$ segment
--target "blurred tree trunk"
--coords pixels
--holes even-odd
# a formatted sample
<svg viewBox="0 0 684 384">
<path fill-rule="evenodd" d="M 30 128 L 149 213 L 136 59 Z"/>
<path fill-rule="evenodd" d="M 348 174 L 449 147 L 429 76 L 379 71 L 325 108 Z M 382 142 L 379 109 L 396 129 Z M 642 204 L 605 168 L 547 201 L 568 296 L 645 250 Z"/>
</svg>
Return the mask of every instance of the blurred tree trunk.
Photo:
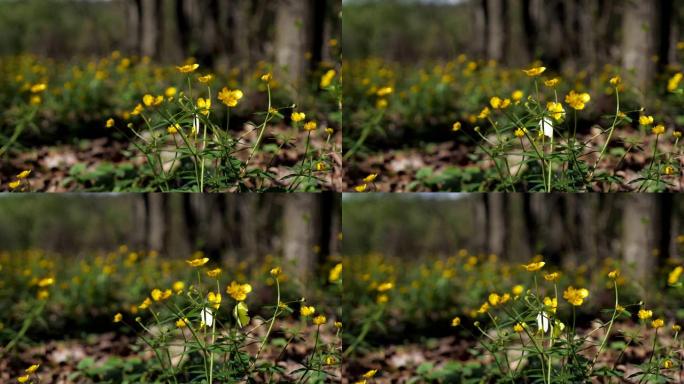
<svg viewBox="0 0 684 384">
<path fill-rule="evenodd" d="M 283 252 L 284 259 L 296 267 L 295 275 L 302 282 L 306 282 L 311 275 L 315 267 L 316 259 L 314 253 L 314 247 L 320 238 L 320 222 L 319 218 L 320 210 L 318 195 L 300 193 L 289 195 L 283 200 L 284 208 L 282 219 L 283 221 Z"/>
<path fill-rule="evenodd" d="M 240 219 L 238 222 L 240 227 L 233 229 L 240 232 L 241 242 L 241 252 L 243 256 L 252 260 L 256 259 L 259 253 L 258 249 L 259 233 L 264 233 L 263 228 L 259 228 L 262 224 L 260 218 L 258 206 L 259 202 L 258 197 L 252 194 L 240 196 L 240 200 L 237 207 Z M 260 241 L 265 241 L 263 235 Z"/>
<path fill-rule="evenodd" d="M 487 251 L 501 257 L 505 257 L 506 243 L 507 236 L 506 233 L 507 231 L 506 218 L 507 198 L 505 194 L 501 193 L 490 193 L 486 195 L 486 206 L 488 221 L 488 244 Z"/>
<path fill-rule="evenodd" d="M 141 24 L 140 47 L 140 55 L 154 58 L 157 57 L 158 49 L 161 45 L 161 41 L 163 28 L 163 12 L 161 0 L 141 0 L 140 15 Z"/>
<path fill-rule="evenodd" d="M 133 212 L 131 216 L 133 220 L 132 227 L 131 225 L 133 236 L 133 244 L 136 249 L 146 249 L 146 221 L 145 198 L 143 194 L 131 194 L 132 202 L 131 207 Z"/>
<path fill-rule="evenodd" d="M 474 224 L 473 226 L 472 237 L 475 248 L 474 247 L 475 252 L 480 253 L 486 252 L 488 249 L 488 224 L 486 194 L 475 194 L 474 197 L 472 207 L 472 215 Z"/>
<path fill-rule="evenodd" d="M 673 28 L 673 23 L 675 11 L 673 4 L 674 0 L 660 0 L 658 3 L 658 29 L 657 33 L 658 43 L 658 63 L 657 61 L 658 72 L 663 72 L 671 61 L 670 53 L 672 32 Z"/>
<path fill-rule="evenodd" d="M 654 0 L 633 0 L 625 2 L 622 30 L 622 64 L 624 68 L 632 72 L 637 86 L 643 92 L 646 90 L 654 74 L 655 66 L 652 60 L 652 56 L 656 54 L 655 45 L 655 33 L 657 26 L 657 2 Z"/>
<path fill-rule="evenodd" d="M 165 198 L 163 194 L 157 193 L 149 193 L 145 195 L 145 202 L 147 217 L 147 244 L 148 250 L 152 250 L 160 252 L 165 252 L 166 226 L 167 220 L 166 215 Z"/>
<path fill-rule="evenodd" d="M 486 0 L 479 0 L 472 3 L 471 9 L 472 15 L 472 27 L 470 35 L 472 38 L 470 51 L 475 53 L 475 57 L 484 58 L 487 56 L 487 34 L 488 30 L 487 21 L 487 13 L 486 9 L 487 7 Z"/>
<path fill-rule="evenodd" d="M 522 193 L 508 193 L 504 195 L 507 197 L 506 224 L 506 238 L 504 248 L 508 259 L 518 262 L 526 262 L 532 256 L 532 249 L 526 232 L 528 227 L 525 204 L 526 194 Z"/>
<path fill-rule="evenodd" d="M 654 195 L 650 194 L 629 194 L 623 196 L 623 207 L 622 224 L 623 230 L 622 237 L 623 257 L 625 262 L 632 266 L 636 278 L 643 283 L 647 282 L 652 273 L 655 263 L 651 252 L 656 244 L 654 229 L 656 222 L 656 205 Z"/>
<path fill-rule="evenodd" d="M 508 44 L 508 38 L 510 35 L 509 21 L 507 15 L 508 11 L 507 0 L 486 0 L 487 48 L 487 58 L 495 61 L 500 62 L 506 58 L 506 52 Z"/>
<path fill-rule="evenodd" d="M 126 35 L 126 48 L 130 54 L 139 54 L 140 50 L 140 39 L 142 35 L 142 24 L 141 22 L 142 6 L 141 0 L 128 0 L 126 3 L 126 27 L 128 32 Z"/>
<path fill-rule="evenodd" d="M 187 7 L 185 0 L 175 0 L 175 16 L 177 27 L 178 35 L 178 39 L 182 54 L 186 59 L 190 54 L 190 46 L 192 31 L 189 18 L 187 14 Z"/>
<path fill-rule="evenodd" d="M 526 48 L 529 59 L 532 60 L 536 59 L 538 54 L 537 35 L 537 28 L 533 19 L 532 0 L 522 0 L 521 13 L 521 22 L 522 24 L 524 44 Z"/>
<path fill-rule="evenodd" d="M 304 79 L 310 66 L 310 62 L 313 54 L 315 29 L 314 19 L 318 3 L 324 0 L 279 0 L 277 9 L 275 25 L 276 34 L 274 43 L 275 55 L 275 62 L 281 70 L 281 74 L 296 84 Z"/>
</svg>

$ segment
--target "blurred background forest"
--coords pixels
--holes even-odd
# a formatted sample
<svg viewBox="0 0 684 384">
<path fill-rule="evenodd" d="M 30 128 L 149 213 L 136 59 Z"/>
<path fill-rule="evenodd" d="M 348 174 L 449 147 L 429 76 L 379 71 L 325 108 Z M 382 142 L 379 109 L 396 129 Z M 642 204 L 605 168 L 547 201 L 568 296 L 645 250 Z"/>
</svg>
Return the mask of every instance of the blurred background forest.
<svg viewBox="0 0 684 384">
<path fill-rule="evenodd" d="M 338 254 L 340 225 L 339 196 L 332 194 L 299 194 L 292 196 L 275 194 L 253 195 L 147 194 L 64 195 L 58 196 L 16 196 L 7 194 L 0 197 L 0 251 L 18 251 L 34 248 L 79 258 L 103 251 L 111 251 L 123 244 L 132 250 L 145 251 L 152 250 L 169 259 L 187 259 L 196 251 L 201 251 L 216 263 L 227 265 L 243 262 L 256 266 L 263 262 L 265 257 L 280 258 L 290 265 L 296 266 L 298 277 L 306 280 L 332 255 Z"/>
<path fill-rule="evenodd" d="M 0 54 L 8 55 L 28 52 L 58 59 L 71 59 L 75 57 L 105 56 L 117 49 L 125 55 L 146 56 L 164 63 L 179 63 L 189 57 L 194 57 L 201 65 L 218 68 L 248 67 L 262 60 L 273 62 L 284 68 L 295 77 L 305 74 L 323 61 L 336 60 L 327 41 L 338 38 L 341 31 L 339 21 L 340 1 L 318 0 L 281 0 L 277 1 L 255 0 L 115 0 L 93 1 L 16 0 L 2 0 L 0 4 Z"/>
<path fill-rule="evenodd" d="M 374 196 L 347 196 L 343 203 L 344 251 L 346 255 L 362 255 L 378 253 L 402 260 L 426 259 L 454 255 L 462 248 L 474 254 L 495 254 L 502 260 L 523 264 L 539 253 L 548 262 L 571 271 L 581 265 L 590 267 L 600 265 L 607 259 L 626 262 L 635 275 L 646 279 L 653 276 L 658 269 L 681 261 L 683 236 L 684 200 L 675 194 L 594 194 L 590 195 L 560 194 L 544 195 L 505 193 L 484 194 L 411 194 L 407 195 L 381 194 Z"/>
<path fill-rule="evenodd" d="M 512 0 L 458 0 L 452 1 L 388 0 L 345 0 L 345 8 L 343 49 L 348 60 L 376 57 L 405 64 L 453 59 L 464 53 L 476 59 L 493 60 L 509 66 L 523 67 L 538 59 L 554 71 L 573 71 L 597 69 L 609 63 L 629 69 L 643 85 L 668 66 L 677 63 L 677 44 L 681 39 L 682 11 L 681 2 L 673 0 Z"/>
</svg>

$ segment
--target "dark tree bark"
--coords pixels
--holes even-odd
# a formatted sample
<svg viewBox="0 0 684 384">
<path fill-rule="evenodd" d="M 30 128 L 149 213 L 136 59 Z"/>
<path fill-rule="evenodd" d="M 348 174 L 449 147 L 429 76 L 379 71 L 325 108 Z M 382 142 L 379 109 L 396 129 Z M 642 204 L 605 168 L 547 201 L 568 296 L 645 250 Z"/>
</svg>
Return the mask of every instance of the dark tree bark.
<svg viewBox="0 0 684 384">
<path fill-rule="evenodd" d="M 657 2 L 654 0 L 640 0 L 636 1 L 626 1 L 624 5 L 624 12 L 622 28 L 622 64 L 624 68 L 632 73 L 637 86 L 641 91 L 645 91 L 649 85 L 654 74 L 655 66 L 651 59 L 653 55 L 657 53 L 655 49 L 655 31 L 657 27 Z"/>
<path fill-rule="evenodd" d="M 316 258 L 314 252 L 314 247 L 320 238 L 320 202 L 316 196 L 312 194 L 293 194 L 288 196 L 284 201 L 283 222 L 283 255 L 285 260 L 296 266 L 295 276 L 302 282 L 306 282 L 313 273 L 316 263 Z"/>
</svg>

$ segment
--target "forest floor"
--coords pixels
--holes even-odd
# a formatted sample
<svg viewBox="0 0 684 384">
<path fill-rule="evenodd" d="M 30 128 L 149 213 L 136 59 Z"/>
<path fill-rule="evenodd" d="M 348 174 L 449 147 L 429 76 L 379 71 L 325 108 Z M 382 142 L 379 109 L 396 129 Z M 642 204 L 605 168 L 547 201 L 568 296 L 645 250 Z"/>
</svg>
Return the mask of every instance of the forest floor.
<svg viewBox="0 0 684 384">
<path fill-rule="evenodd" d="M 146 162 L 144 155 L 129 142 L 105 137 L 82 139 L 77 142 L 69 144 L 25 146 L 19 150 L 15 150 L 8 161 L 0 163 L 0 191 L 8 191 L 8 183 L 17 174 L 27 169 L 32 171 L 29 180 L 31 191 L 38 192 L 64 192 L 80 190 L 108 191 L 117 190 L 117 186 L 128 181 L 132 172 Z M 291 179 L 282 179 L 292 172 L 292 167 L 298 164 L 304 153 L 303 143 L 295 138 L 303 134 L 284 124 L 270 126 L 262 142 L 262 150 L 256 153 L 250 164 L 250 168 L 257 168 L 269 171 L 273 176 L 271 188 L 287 188 Z M 342 190 L 342 161 L 338 152 L 328 152 L 334 166 L 321 182 L 320 187 L 325 190 Z M 249 150 L 256 140 L 257 134 L 252 125 L 244 125 L 240 131 L 235 132 L 234 137 L 243 137 L 244 149 L 235 155 L 244 162 L 249 154 Z M 311 135 L 311 148 L 324 148 L 325 138 L 321 135 Z M 335 144 L 336 148 L 340 148 L 342 140 L 341 132 L 336 132 L 331 139 Z M 169 155 L 174 148 L 173 143 L 168 143 Z M 167 162 L 173 161 L 170 156 Z"/>
<path fill-rule="evenodd" d="M 470 143 L 466 143 L 453 137 L 455 141 L 437 141 L 405 144 L 402 148 L 383 150 L 376 148 L 345 163 L 345 188 L 350 189 L 354 186 L 361 184 L 361 180 L 369 174 L 379 174 L 374 183 L 374 190 L 382 192 L 397 192 L 456 191 L 455 180 L 465 184 L 467 177 L 478 180 L 478 175 L 494 168 L 493 162 L 473 155 L 477 148 Z M 620 178 L 621 182 L 610 185 L 595 183 L 589 186 L 590 190 L 597 192 L 633 191 L 640 186 L 634 181 L 641 177 L 641 173 L 649 166 L 652 156 L 653 137 L 642 137 L 634 128 L 628 127 L 615 131 L 608 149 L 608 154 L 599 164 L 599 172 L 604 172 Z M 599 128 L 594 126 L 590 131 L 583 134 L 578 133 L 578 140 L 586 142 L 588 146 L 583 159 L 593 164 L 605 141 L 605 136 L 598 136 Z M 680 173 L 666 177 L 670 191 L 682 191 L 684 186 L 684 175 Z M 674 150 L 673 143 L 662 139 L 659 143 L 659 152 L 669 152 Z M 684 166 L 684 158 L 678 157 L 672 161 Z M 473 181 L 470 187 L 477 189 L 477 181 Z M 518 156 L 509 155 L 513 163 Z"/>
<path fill-rule="evenodd" d="M 420 342 L 410 342 L 403 344 L 376 345 L 363 353 L 345 361 L 344 372 L 345 383 L 353 383 L 355 378 L 359 378 L 370 369 L 378 370 L 373 382 L 380 383 L 397 383 L 450 382 L 436 380 L 445 377 L 475 378 L 495 371 L 494 360 L 490 354 L 481 352 L 475 340 L 454 336 L 427 338 Z M 640 371 L 638 365 L 646 362 L 651 355 L 654 330 L 641 328 L 642 340 L 626 343 L 629 334 L 638 333 L 640 325 L 632 323 L 620 325 L 613 331 L 606 348 L 599 357 L 597 367 L 612 367 L 622 372 L 625 378 Z M 668 382 L 684 383 L 684 367 L 676 367 L 669 371 Z M 603 333 L 585 329 L 578 332 L 596 345 L 600 344 Z M 673 348 L 672 337 L 659 334 L 658 345 Z M 597 348 L 584 350 L 581 354 L 590 359 L 594 357 Z M 674 351 L 678 358 L 684 357 L 684 350 Z M 509 354 L 509 360 L 514 361 L 520 355 Z M 521 368 L 528 363 L 527 359 L 520 360 Z M 618 381 L 621 382 L 638 382 L 634 381 Z M 630 345 L 625 350 L 625 344 Z"/>
<path fill-rule="evenodd" d="M 149 363 L 154 365 L 155 355 L 149 348 L 139 352 L 141 346 L 135 337 L 115 332 L 107 332 L 95 334 L 89 334 L 79 339 L 35 340 L 8 356 L 0 357 L 0 382 L 7 383 L 14 382 L 17 377 L 23 375 L 24 369 L 32 364 L 41 364 L 37 374 L 41 383 L 68 384 L 81 384 L 92 383 L 121 376 L 124 371 L 131 373 Z M 291 372 L 302 368 L 302 363 L 310 356 L 314 347 L 313 340 L 302 341 L 295 339 L 284 349 L 269 343 L 261 354 L 260 361 L 276 362 L 283 370 L 285 374 L 275 380 L 295 381 L 299 377 Z M 332 327 L 320 327 L 320 342 L 333 343 L 336 338 Z M 289 321 L 276 328 L 270 338 L 282 338 L 289 336 L 279 330 L 302 325 Z M 342 372 L 337 368 L 329 368 L 329 382 L 340 382 Z M 302 334 L 315 334 L 318 327 L 310 324 L 302 330 Z M 258 343 L 251 343 L 245 351 L 253 356 L 258 348 Z M 266 327 L 255 327 L 258 337 L 265 337 Z M 180 359 L 180 351 L 171 351 L 172 359 Z"/>
</svg>

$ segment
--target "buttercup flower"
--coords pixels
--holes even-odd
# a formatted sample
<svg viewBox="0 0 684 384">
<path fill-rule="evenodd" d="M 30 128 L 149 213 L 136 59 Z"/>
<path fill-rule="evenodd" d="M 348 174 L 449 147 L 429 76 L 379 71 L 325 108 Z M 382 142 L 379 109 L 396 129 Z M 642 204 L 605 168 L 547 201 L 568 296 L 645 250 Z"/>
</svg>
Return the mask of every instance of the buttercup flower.
<svg viewBox="0 0 684 384">
<path fill-rule="evenodd" d="M 565 100 L 567 104 L 571 107 L 576 110 L 582 110 L 585 108 L 585 104 L 589 102 L 592 99 L 588 93 L 578 93 L 573 90 L 566 96 Z"/>
<path fill-rule="evenodd" d="M 306 317 L 313 315 L 315 312 L 315 308 L 312 306 L 303 306 L 300 308 L 300 312 L 301 316 Z"/>
<path fill-rule="evenodd" d="M 523 71 L 527 76 L 531 77 L 535 77 L 541 75 L 544 71 L 545 73 L 546 67 L 541 66 L 543 67 L 535 67 L 525 70 L 524 68 Z"/>
<path fill-rule="evenodd" d="M 238 105 L 239 100 L 243 98 L 244 95 L 242 91 L 238 89 L 234 90 L 230 90 L 225 87 L 218 93 L 218 99 L 228 107 L 234 107 Z"/>
<path fill-rule="evenodd" d="M 642 320 L 645 320 L 651 318 L 653 314 L 651 310 L 641 309 L 638 312 L 638 318 Z"/>
<path fill-rule="evenodd" d="M 545 264 L 545 262 L 541 261 L 539 262 L 533 262 L 522 266 L 524 269 L 530 272 L 532 272 L 542 269 Z"/>
<path fill-rule="evenodd" d="M 662 328 L 664 325 L 664 320 L 662 319 L 654 319 L 651 324 L 654 329 Z"/>
<path fill-rule="evenodd" d="M 292 112 L 291 116 L 291 120 L 294 122 L 299 122 L 304 120 L 306 116 L 306 114 L 302 112 Z"/>
<path fill-rule="evenodd" d="M 457 316 L 452 319 L 451 324 L 452 327 L 456 327 L 460 325 L 461 324 L 461 320 L 460 317 Z"/>
<path fill-rule="evenodd" d="M 568 302 L 574 306 L 578 306 L 582 305 L 584 299 L 589 296 L 589 291 L 583 288 L 579 289 L 576 289 L 571 286 L 564 291 L 563 296 Z"/>
<path fill-rule="evenodd" d="M 121 313 L 116 313 L 114 317 L 113 322 L 116 323 L 121 322 L 123 317 Z"/>
<path fill-rule="evenodd" d="M 189 65 L 178 66 L 176 67 L 179 72 L 184 73 L 189 73 L 194 72 L 198 67 L 199 69 L 199 64 L 187 64 Z"/>
<path fill-rule="evenodd" d="M 229 286 L 228 286 L 226 291 L 232 298 L 238 301 L 242 301 L 246 300 L 247 296 L 252 290 L 252 286 L 249 284 L 240 284 L 233 280 Z"/>
<path fill-rule="evenodd" d="M 321 325 L 325 324 L 327 320 L 325 316 L 323 315 L 319 315 L 315 317 L 314 316 L 313 323 L 316 325 Z"/>
<path fill-rule="evenodd" d="M 186 260 L 186 263 L 193 267 L 197 267 L 201 266 L 205 264 L 209 261 L 209 258 L 203 257 L 205 258 L 199 258 L 190 260 Z"/>
</svg>

